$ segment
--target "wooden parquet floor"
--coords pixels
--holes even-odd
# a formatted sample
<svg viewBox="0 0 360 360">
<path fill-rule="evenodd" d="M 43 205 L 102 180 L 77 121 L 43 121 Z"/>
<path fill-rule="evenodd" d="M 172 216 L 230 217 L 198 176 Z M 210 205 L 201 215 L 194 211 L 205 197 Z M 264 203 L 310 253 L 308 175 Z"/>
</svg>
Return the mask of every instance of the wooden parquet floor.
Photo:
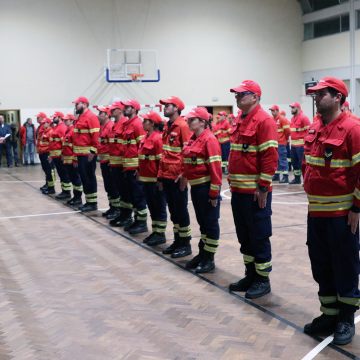
<svg viewBox="0 0 360 360">
<path fill-rule="evenodd" d="M 306 244 L 306 197 L 301 186 L 275 186 L 273 200 L 273 271 L 271 275 L 272 293 L 261 299 L 250 301 L 243 299 L 244 293 L 231 294 L 227 291 L 228 284 L 244 276 L 244 266 L 240 255 L 233 222 L 228 190 L 221 205 L 221 238 L 216 260 L 216 269 L 213 273 L 199 276 L 183 268 L 188 258 L 174 260 L 160 254 L 164 245 L 152 248 L 142 244 L 143 234 L 131 237 L 120 228 L 111 229 L 100 211 L 84 215 L 49 196 L 42 195 L 38 188 L 43 185 L 44 176 L 39 166 L 0 170 L 0 360 L 22 359 L 65 360 L 166 359 L 180 360 L 211 359 L 289 359 L 294 360 L 301 359 L 322 341 L 302 333 L 303 325 L 319 314 L 316 283 L 312 279 Z M 327 346 L 315 359 L 354 359 L 360 356 L 360 330 L 350 345 L 342 347 Z M 193 238 L 193 253 L 197 254 L 197 244 L 200 236 L 192 205 L 189 204 Z M 107 209 L 107 200 L 98 170 L 99 209 Z M 170 223 L 166 232 L 169 244 L 173 239 Z M 225 180 L 223 190 L 228 188 Z"/>
</svg>

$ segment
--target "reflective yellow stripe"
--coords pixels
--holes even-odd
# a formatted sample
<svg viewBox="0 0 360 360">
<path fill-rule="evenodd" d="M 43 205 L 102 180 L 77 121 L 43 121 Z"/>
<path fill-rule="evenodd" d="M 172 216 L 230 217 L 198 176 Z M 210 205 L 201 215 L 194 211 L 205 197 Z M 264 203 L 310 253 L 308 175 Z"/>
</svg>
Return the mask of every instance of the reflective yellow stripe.
<svg viewBox="0 0 360 360">
<path fill-rule="evenodd" d="M 255 175 L 241 174 L 229 174 L 229 179 L 235 181 L 251 181 L 253 180 L 254 182 L 258 180 L 260 177 L 260 175 L 256 174 Z"/>
<path fill-rule="evenodd" d="M 220 186 L 218 185 L 216 185 L 210 184 L 210 189 L 215 191 L 219 191 L 220 190 Z"/>
<path fill-rule="evenodd" d="M 261 270 L 263 270 L 269 268 L 271 266 L 271 262 L 266 262 L 268 263 L 260 263 L 262 264 L 255 263 L 255 268 Z"/>
<path fill-rule="evenodd" d="M 238 144 L 231 143 L 230 148 L 230 150 L 242 151 L 243 149 L 243 145 L 242 143 Z M 258 150 L 258 146 L 253 146 L 251 145 L 246 148 L 246 152 L 257 152 Z"/>
<path fill-rule="evenodd" d="M 291 131 L 295 132 L 299 132 L 307 130 L 309 127 L 310 126 L 306 126 L 302 128 L 290 128 Z"/>
<path fill-rule="evenodd" d="M 123 145 L 135 145 L 137 144 L 136 140 L 131 140 L 129 141 L 125 139 L 123 139 L 122 142 Z"/>
<path fill-rule="evenodd" d="M 50 156 L 60 156 L 62 152 L 62 150 L 51 150 L 50 152 Z"/>
<path fill-rule="evenodd" d="M 356 188 L 354 192 L 354 196 L 359 200 L 360 200 L 360 191 Z"/>
<path fill-rule="evenodd" d="M 140 135 L 140 136 L 136 138 L 136 142 L 139 142 L 144 136 L 145 135 Z"/>
<path fill-rule="evenodd" d="M 231 181 L 230 183 L 231 187 L 233 187 L 243 189 L 256 189 L 257 187 L 257 182 L 235 182 Z"/>
<path fill-rule="evenodd" d="M 230 141 L 230 137 L 228 136 L 221 138 L 218 139 L 219 143 L 223 143 L 229 141 Z"/>
<path fill-rule="evenodd" d="M 107 143 L 110 141 L 108 139 L 104 139 L 98 138 L 98 142 L 103 143 Z"/>
<path fill-rule="evenodd" d="M 40 145 L 49 145 L 49 142 L 40 141 Z"/>
<path fill-rule="evenodd" d="M 252 262 L 254 262 L 255 259 L 256 258 L 248 255 L 243 254 L 243 259 L 245 264 Z"/>
<path fill-rule="evenodd" d="M 352 164 L 355 165 L 360 162 L 360 153 L 358 153 L 353 156 L 352 157 Z"/>
<path fill-rule="evenodd" d="M 309 202 L 328 203 L 332 202 L 351 201 L 353 198 L 353 194 L 342 195 L 338 196 L 323 196 L 311 195 L 307 194 L 307 195 Z"/>
<path fill-rule="evenodd" d="M 203 158 L 196 158 L 196 162 L 195 164 L 195 160 L 193 165 L 205 164 L 205 159 Z M 183 162 L 187 164 L 191 164 L 193 163 L 192 158 L 183 158 Z"/>
<path fill-rule="evenodd" d="M 260 178 L 261 179 L 265 181 L 269 181 L 272 182 L 272 176 L 267 174 L 261 173 Z"/>
<path fill-rule="evenodd" d="M 139 176 L 139 181 L 146 182 L 157 182 L 157 177 L 147 177 Z"/>
<path fill-rule="evenodd" d="M 278 147 L 278 142 L 274 140 L 269 140 L 271 141 L 268 141 L 259 145 L 258 144 L 258 148 L 260 152 L 265 150 L 271 147 L 279 148 Z"/>
<path fill-rule="evenodd" d="M 355 306 L 359 306 L 360 304 L 360 299 L 358 298 L 346 297 L 342 297 L 338 295 L 338 301 L 339 301 L 346 304 Z"/>
<path fill-rule="evenodd" d="M 92 128 L 94 129 L 90 129 L 89 132 L 92 133 L 99 132 L 100 130 L 100 128 Z"/>
<path fill-rule="evenodd" d="M 321 303 L 325 304 L 336 303 L 337 299 L 337 297 L 335 296 L 319 296 L 319 299 Z"/>
<path fill-rule="evenodd" d="M 124 167 L 137 167 L 138 165 L 138 158 L 123 158 L 122 160 Z"/>
<path fill-rule="evenodd" d="M 156 160 L 156 156 L 150 155 L 148 156 L 140 154 L 138 156 L 139 159 L 144 160 Z"/>
<path fill-rule="evenodd" d="M 109 154 L 107 153 L 103 154 L 99 154 L 99 160 L 101 161 L 105 160 L 109 160 Z"/>
<path fill-rule="evenodd" d="M 283 129 L 290 128 L 290 125 L 285 125 L 284 124 Z"/>
<path fill-rule="evenodd" d="M 210 163 L 219 161 L 220 162 L 222 161 L 222 157 L 218 155 L 217 156 L 213 156 L 209 157 L 209 158 L 206 162 L 209 164 Z"/>
<path fill-rule="evenodd" d="M 321 203 L 309 203 L 309 210 L 312 211 L 338 211 L 350 209 L 354 203 L 351 201 L 339 202 L 329 204 Z"/>
<path fill-rule="evenodd" d="M 78 132 L 83 133 L 87 133 L 91 132 L 87 129 L 74 129 L 74 133 L 80 133 Z"/>
<path fill-rule="evenodd" d="M 327 315 L 329 315 L 334 316 L 339 314 L 339 309 L 333 308 L 327 308 L 323 306 L 321 306 L 320 309 L 320 311 Z"/>
<path fill-rule="evenodd" d="M 278 129 L 278 132 L 284 132 L 284 129 Z"/>
<path fill-rule="evenodd" d="M 57 142 L 62 141 L 63 138 L 50 138 L 50 141 Z"/>
<path fill-rule="evenodd" d="M 79 152 L 89 152 L 91 147 L 85 146 L 73 146 L 73 149 L 74 153 Z"/>
<path fill-rule="evenodd" d="M 65 142 L 64 141 L 63 146 L 74 146 L 72 145 L 74 144 Z"/>
<path fill-rule="evenodd" d="M 192 180 L 188 180 L 188 181 L 190 184 L 191 185 L 196 185 L 207 182 L 211 180 L 210 176 L 204 176 L 206 177 L 202 177 L 197 179 Z"/>
<path fill-rule="evenodd" d="M 339 168 L 352 167 L 353 164 L 352 164 L 350 160 L 346 159 L 332 159 L 330 163 L 330 167 L 333 168 Z M 307 164 L 308 164 L 325 167 L 326 162 L 324 158 L 314 157 L 309 155 L 305 155 L 305 160 Z"/>
<path fill-rule="evenodd" d="M 180 147 L 174 147 L 164 144 L 163 146 L 163 150 L 175 152 L 179 152 L 179 154 L 182 150 L 182 148 Z"/>
<path fill-rule="evenodd" d="M 291 140 L 291 144 L 294 145 L 304 145 L 304 139 L 301 139 L 297 140 Z"/>
</svg>

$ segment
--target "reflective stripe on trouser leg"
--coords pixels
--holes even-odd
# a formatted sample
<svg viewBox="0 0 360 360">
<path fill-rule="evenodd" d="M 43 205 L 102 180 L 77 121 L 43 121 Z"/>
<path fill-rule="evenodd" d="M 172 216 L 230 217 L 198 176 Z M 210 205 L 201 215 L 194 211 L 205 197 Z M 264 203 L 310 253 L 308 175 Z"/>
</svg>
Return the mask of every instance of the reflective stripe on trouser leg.
<svg viewBox="0 0 360 360">
<path fill-rule="evenodd" d="M 224 167 L 228 166 L 228 161 L 230 150 L 230 143 L 229 141 L 221 144 L 222 158 L 222 162 L 221 166 Z"/>
<path fill-rule="evenodd" d="M 115 198 L 115 199 L 110 198 L 109 201 L 110 205 L 113 207 L 120 208 L 120 200 L 119 198 Z"/>
<path fill-rule="evenodd" d="M 96 171 L 96 166 L 97 156 L 93 156 L 95 157 L 89 163 L 87 155 L 80 155 L 82 156 L 77 156 L 78 164 L 79 175 L 80 175 L 86 200 L 86 202 L 93 203 L 91 204 L 97 203 L 97 181 L 95 173 Z"/>
<path fill-rule="evenodd" d="M 335 296 L 319 296 L 319 299 L 321 303 L 320 311 L 327 315 L 338 315 L 339 311 L 337 304 L 337 297 Z"/>
<path fill-rule="evenodd" d="M 118 191 L 116 186 L 114 173 L 112 172 L 108 162 L 104 162 L 106 163 L 100 163 L 100 166 L 104 184 L 104 188 L 108 196 L 109 204 L 111 206 L 116 207 L 120 207 L 120 200 Z"/>
<path fill-rule="evenodd" d="M 144 195 L 143 186 L 143 182 L 137 181 L 135 175 L 135 171 L 124 171 L 127 185 L 127 189 L 129 193 L 130 201 L 133 206 L 136 217 L 136 220 L 141 221 L 147 221 L 147 215 L 146 200 Z"/>
<path fill-rule="evenodd" d="M 63 165 L 65 166 L 69 175 L 70 180 L 73 185 L 73 189 L 74 197 L 79 198 L 80 198 L 82 194 L 83 188 L 77 166 L 76 168 L 71 164 L 67 164 Z"/>
<path fill-rule="evenodd" d="M 250 255 L 243 254 L 243 260 L 245 265 L 249 264 L 250 263 L 254 262 L 255 258 L 252 256 L 248 256 Z"/>
<path fill-rule="evenodd" d="M 269 275 L 272 269 L 271 262 L 259 264 L 255 262 L 255 266 L 256 272 L 260 275 L 265 276 L 265 277 Z"/>
<path fill-rule="evenodd" d="M 97 201 L 97 193 L 92 193 L 94 194 L 85 194 L 85 198 L 87 203 L 96 203 Z"/>
<path fill-rule="evenodd" d="M 61 187 L 63 191 L 65 191 L 70 192 L 71 190 L 71 183 L 61 183 Z"/>
<path fill-rule="evenodd" d="M 67 168 L 67 166 L 63 164 L 63 161 L 59 158 L 52 158 L 53 162 L 55 166 L 60 179 L 62 192 L 63 191 L 69 193 L 71 192 L 71 182 L 69 174 Z"/>
<path fill-rule="evenodd" d="M 205 250 L 212 253 L 216 253 L 217 247 L 218 249 L 219 241 L 218 239 L 214 239 L 206 238 L 206 243 L 204 247 L 204 251 Z"/>
<path fill-rule="evenodd" d="M 303 158 L 304 150 L 304 146 L 300 146 L 298 147 L 292 147 L 291 150 L 291 162 L 294 169 L 294 173 L 295 177 L 300 177 L 301 175 L 301 166 Z"/>
</svg>

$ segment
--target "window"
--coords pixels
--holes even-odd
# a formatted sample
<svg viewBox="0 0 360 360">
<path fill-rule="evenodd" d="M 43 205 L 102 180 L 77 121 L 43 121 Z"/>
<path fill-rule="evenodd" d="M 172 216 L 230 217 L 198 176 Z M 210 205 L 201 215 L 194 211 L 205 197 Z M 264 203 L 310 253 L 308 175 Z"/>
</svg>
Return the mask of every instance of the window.
<svg viewBox="0 0 360 360">
<path fill-rule="evenodd" d="M 327 8 L 343 4 L 349 2 L 349 0 L 299 0 L 300 3 L 304 14 L 306 14 L 317 11 Z"/>
<path fill-rule="evenodd" d="M 360 29 L 360 11 L 357 11 L 356 14 L 356 28 L 359 29 Z"/>
</svg>

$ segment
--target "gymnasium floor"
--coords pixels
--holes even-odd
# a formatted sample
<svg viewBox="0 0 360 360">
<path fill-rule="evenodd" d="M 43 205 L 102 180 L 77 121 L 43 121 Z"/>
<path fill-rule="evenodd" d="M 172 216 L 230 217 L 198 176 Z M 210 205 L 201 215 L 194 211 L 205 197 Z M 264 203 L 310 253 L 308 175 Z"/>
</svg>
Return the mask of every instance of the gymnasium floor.
<svg viewBox="0 0 360 360">
<path fill-rule="evenodd" d="M 164 245 L 152 248 L 142 244 L 143 234 L 131 237 L 120 228 L 109 228 L 107 220 L 101 217 L 101 212 L 82 214 L 49 196 L 42 195 L 38 188 L 44 184 L 44 177 L 40 166 L 0 170 L 0 360 L 40 359 L 44 360 L 63 359 L 69 360 L 158 359 L 307 359 L 356 359 L 360 354 L 360 324 L 352 344 L 343 347 L 327 346 L 318 354 L 309 354 L 323 339 L 306 335 L 302 331 L 304 324 L 320 314 L 316 283 L 312 279 L 306 244 L 306 224 L 307 202 L 302 186 L 276 185 L 273 194 L 273 271 L 271 275 L 272 293 L 261 299 L 250 301 L 244 299 L 244 293 L 228 293 L 228 285 L 243 276 L 244 268 L 233 224 L 228 187 L 224 177 L 220 244 L 216 258 L 215 273 L 199 275 L 184 269 L 185 263 L 191 257 L 175 260 L 161 254 Z M 200 235 L 192 205 L 189 204 L 192 228 L 194 255 Z M 99 209 L 107 209 L 107 201 L 98 166 Z M 167 232 L 168 244 L 172 241 L 172 229 L 169 223 Z M 57 192 L 61 187 L 57 181 Z"/>
</svg>

